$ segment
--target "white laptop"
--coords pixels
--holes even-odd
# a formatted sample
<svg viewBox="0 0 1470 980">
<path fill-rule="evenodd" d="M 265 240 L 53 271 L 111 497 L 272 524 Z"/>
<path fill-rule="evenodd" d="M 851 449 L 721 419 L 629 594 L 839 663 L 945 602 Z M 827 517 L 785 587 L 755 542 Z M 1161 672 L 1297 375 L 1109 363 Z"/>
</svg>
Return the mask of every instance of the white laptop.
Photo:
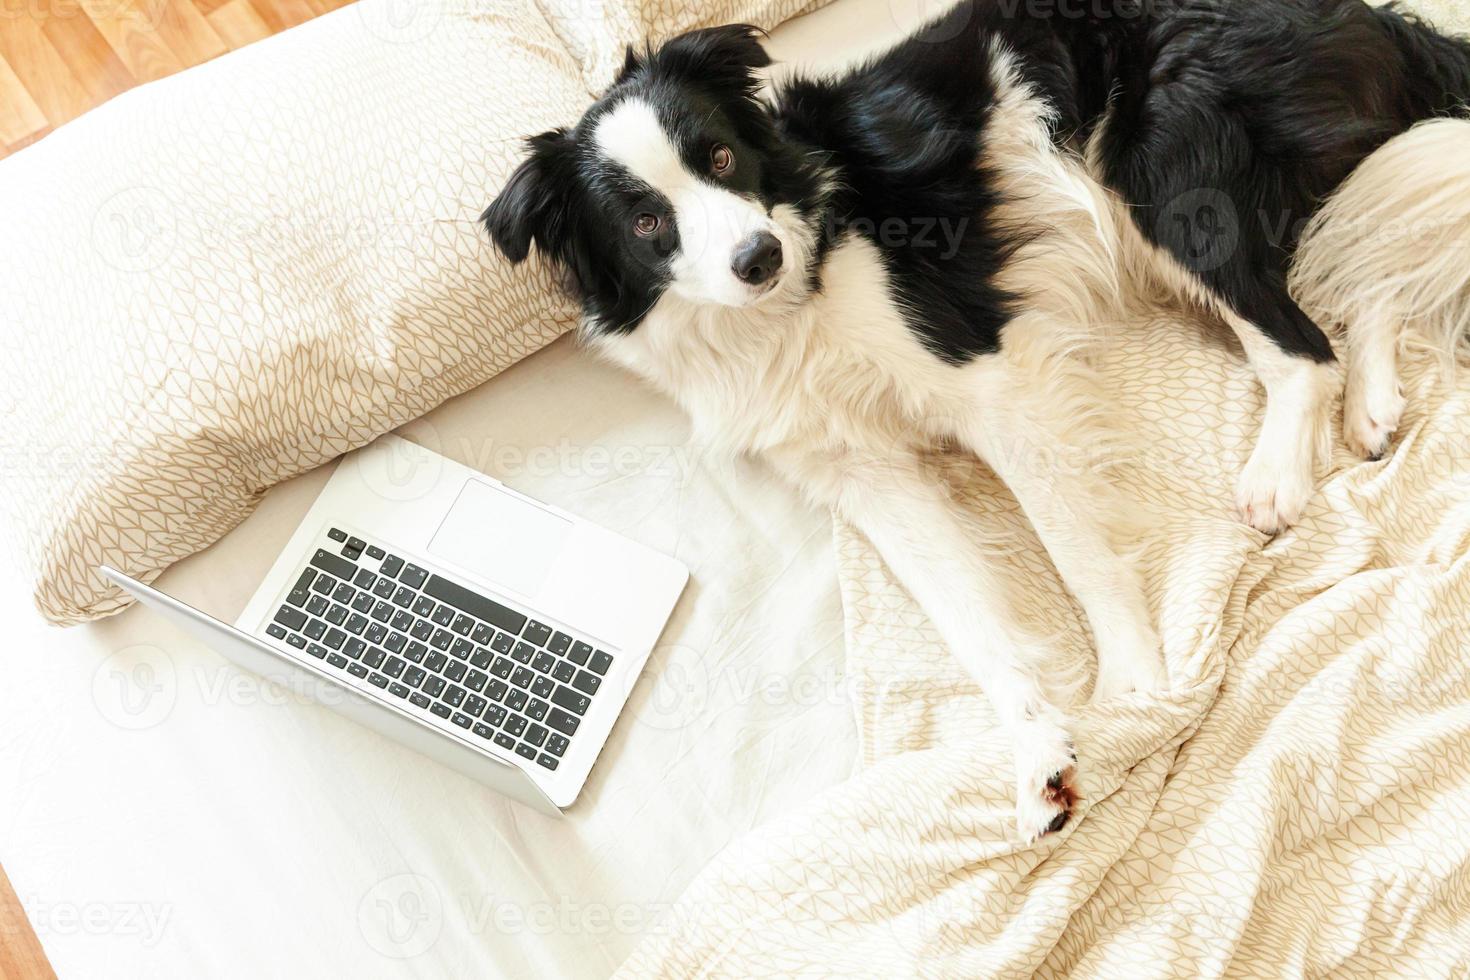
<svg viewBox="0 0 1470 980">
<path fill-rule="evenodd" d="M 233 628 L 109 567 L 103 574 L 243 667 L 304 693 L 368 726 L 543 812 L 558 813 L 575 800 L 688 579 L 682 563 L 580 518 L 510 490 L 497 481 L 396 436 L 388 436 L 344 458 Z"/>
</svg>

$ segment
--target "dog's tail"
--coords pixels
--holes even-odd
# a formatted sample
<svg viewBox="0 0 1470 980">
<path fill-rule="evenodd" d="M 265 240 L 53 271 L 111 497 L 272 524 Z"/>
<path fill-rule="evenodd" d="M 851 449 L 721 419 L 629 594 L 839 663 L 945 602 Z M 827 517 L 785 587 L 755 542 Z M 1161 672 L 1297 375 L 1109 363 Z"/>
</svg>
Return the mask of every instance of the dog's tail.
<svg viewBox="0 0 1470 980">
<path fill-rule="evenodd" d="M 1292 264 L 1290 290 L 1300 306 L 1322 326 L 1341 325 L 1350 349 L 1365 332 L 1396 328 L 1402 346 L 1429 346 L 1452 367 L 1470 353 L 1470 182 L 1470 118 L 1439 118 L 1419 123 L 1370 154 L 1334 192 L 1305 228 Z"/>
</svg>

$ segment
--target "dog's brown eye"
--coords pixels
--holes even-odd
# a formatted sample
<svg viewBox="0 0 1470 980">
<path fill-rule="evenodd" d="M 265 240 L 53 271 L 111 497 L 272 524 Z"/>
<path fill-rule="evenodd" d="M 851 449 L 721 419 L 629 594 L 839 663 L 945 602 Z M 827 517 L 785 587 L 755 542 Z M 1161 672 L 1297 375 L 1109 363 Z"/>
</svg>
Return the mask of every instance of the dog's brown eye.
<svg viewBox="0 0 1470 980">
<path fill-rule="evenodd" d="M 733 165 L 734 161 L 733 154 L 729 147 L 723 144 L 718 144 L 712 149 L 711 160 L 715 173 L 722 174 L 728 171 Z"/>
<path fill-rule="evenodd" d="M 647 237 L 655 233 L 658 229 L 660 225 L 660 221 L 658 217 L 650 213 L 642 213 L 637 216 L 634 223 L 635 231 L 641 236 Z"/>
</svg>

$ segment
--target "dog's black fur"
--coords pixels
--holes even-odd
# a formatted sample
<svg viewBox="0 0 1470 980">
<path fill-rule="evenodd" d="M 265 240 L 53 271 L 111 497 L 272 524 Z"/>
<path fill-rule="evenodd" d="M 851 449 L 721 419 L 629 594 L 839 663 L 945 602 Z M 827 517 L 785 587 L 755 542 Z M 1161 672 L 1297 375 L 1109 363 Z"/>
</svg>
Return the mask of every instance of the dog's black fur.
<svg viewBox="0 0 1470 980">
<path fill-rule="evenodd" d="M 631 53 L 618 79 L 575 128 L 550 131 L 530 140 L 532 154 L 483 217 L 497 247 L 514 262 L 525 258 L 532 240 L 565 271 L 594 328 L 632 331 L 668 282 L 661 262 L 678 238 L 671 224 L 654 240 L 636 240 L 624 231 L 654 192 L 600 162 L 585 138 L 602 114 L 633 93 L 656 105 L 693 166 L 720 140 L 734 147 L 742 179 L 765 204 L 792 203 L 820 227 L 818 259 L 806 273 L 818 287 L 822 249 L 845 229 L 868 236 L 883 257 L 910 326 L 937 355 L 956 364 L 996 349 L 1016 299 L 995 286 L 995 274 L 1023 230 L 1000 228 L 989 218 L 996 199 L 992 177 L 975 166 L 991 105 L 993 38 L 1018 55 L 1021 74 L 1055 109 L 1054 142 L 1077 154 L 1092 137 L 1098 177 L 1124 199 L 1144 237 L 1168 252 L 1238 314 L 1254 323 L 1288 353 L 1327 362 L 1334 356 L 1326 336 L 1286 294 L 1286 273 L 1301 228 L 1331 191 L 1374 148 L 1419 120 L 1462 111 L 1470 92 L 1470 43 L 1438 34 L 1409 14 L 1352 0 L 1094 0 L 1027 5 L 1023 0 L 968 0 L 882 56 L 835 78 L 801 78 L 778 87 L 768 107 L 757 100 L 754 72 L 769 63 L 753 27 L 733 26 L 688 34 L 642 56 Z M 949 220 L 963 232 L 951 254 L 884 237 L 885 221 Z"/>
</svg>

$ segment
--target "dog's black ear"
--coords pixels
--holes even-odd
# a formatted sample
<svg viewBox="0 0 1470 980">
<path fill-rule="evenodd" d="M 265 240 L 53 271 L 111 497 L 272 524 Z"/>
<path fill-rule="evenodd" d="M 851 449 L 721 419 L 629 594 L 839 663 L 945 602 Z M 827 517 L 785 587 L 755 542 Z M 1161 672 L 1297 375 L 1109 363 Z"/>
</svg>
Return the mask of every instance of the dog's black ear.
<svg viewBox="0 0 1470 980">
<path fill-rule="evenodd" d="M 689 32 L 671 39 L 654 54 L 652 64 L 661 72 L 727 91 L 733 89 L 751 95 L 760 86 L 754 72 L 771 64 L 771 60 L 759 40 L 766 33 L 759 28 L 746 24 L 735 24 Z"/>
<path fill-rule="evenodd" d="M 530 155 L 514 172 L 501 192 L 481 216 L 495 246 L 513 264 L 526 260 L 533 239 L 543 252 L 554 258 L 562 257 L 570 230 L 568 216 L 574 176 L 573 143 L 568 130 L 560 127 L 527 139 Z"/>
<path fill-rule="evenodd" d="M 614 84 L 622 83 L 643 67 L 643 62 L 632 45 L 626 47 L 625 59 L 622 67 L 616 76 Z"/>
</svg>

